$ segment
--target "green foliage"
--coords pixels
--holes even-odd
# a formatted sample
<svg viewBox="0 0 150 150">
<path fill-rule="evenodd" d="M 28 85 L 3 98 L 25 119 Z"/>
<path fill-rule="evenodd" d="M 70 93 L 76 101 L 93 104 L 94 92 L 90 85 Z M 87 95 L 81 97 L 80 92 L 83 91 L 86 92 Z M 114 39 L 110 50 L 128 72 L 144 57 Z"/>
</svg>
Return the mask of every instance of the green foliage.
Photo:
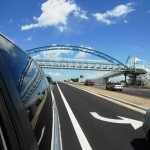
<svg viewBox="0 0 150 150">
<path fill-rule="evenodd" d="M 76 82 L 80 81 L 79 80 L 79 78 L 74 78 L 76 79 L 72 78 L 71 77 L 71 81 Z"/>
</svg>

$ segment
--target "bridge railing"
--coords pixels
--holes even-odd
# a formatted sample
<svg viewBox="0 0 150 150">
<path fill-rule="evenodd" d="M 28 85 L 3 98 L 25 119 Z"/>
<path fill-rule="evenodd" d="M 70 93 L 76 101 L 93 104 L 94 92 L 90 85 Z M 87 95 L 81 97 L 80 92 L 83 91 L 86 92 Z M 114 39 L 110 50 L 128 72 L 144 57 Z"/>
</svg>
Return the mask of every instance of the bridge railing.
<svg viewBox="0 0 150 150">
<path fill-rule="evenodd" d="M 108 62 L 93 60 L 95 61 L 91 60 L 86 60 L 64 59 L 36 59 L 36 60 L 42 68 L 65 69 L 72 69 L 89 70 L 99 70 L 106 71 L 115 70 L 115 71 L 120 70 L 124 70 L 127 69 L 122 66 L 123 65 L 115 64 Z"/>
</svg>

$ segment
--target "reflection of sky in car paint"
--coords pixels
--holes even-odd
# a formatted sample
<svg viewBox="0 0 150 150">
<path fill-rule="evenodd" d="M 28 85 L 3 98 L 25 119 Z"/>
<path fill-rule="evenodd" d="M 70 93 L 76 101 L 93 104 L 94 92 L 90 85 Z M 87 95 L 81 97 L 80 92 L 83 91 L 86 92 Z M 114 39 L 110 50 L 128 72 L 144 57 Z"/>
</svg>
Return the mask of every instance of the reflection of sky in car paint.
<svg viewBox="0 0 150 150">
<path fill-rule="evenodd" d="M 42 77 L 40 72 L 33 80 L 32 78 L 32 81 L 30 85 L 28 85 L 30 84 L 26 85 L 24 92 L 23 90 L 24 93 L 20 93 L 23 95 L 21 95 L 23 103 L 29 102 L 28 103 L 28 104 L 25 105 L 29 105 L 30 102 L 30 104 L 35 102 L 33 101 L 39 99 L 38 98 L 42 99 L 42 92 L 40 90 L 42 88 L 44 92 L 44 88 L 45 84 L 43 80 L 42 79 L 41 81 Z M 28 102 L 28 98 L 29 99 L 33 100 Z M 39 85 L 40 83 L 40 89 L 39 88 L 38 84 Z"/>
<path fill-rule="evenodd" d="M 13 77 L 18 90 L 19 90 L 19 92 L 23 94 L 28 87 L 29 86 L 31 86 L 28 84 L 32 84 L 36 78 L 38 70 L 36 64 L 35 66 L 35 62 L 26 55 L 24 55 L 24 52 L 17 47 L 14 43 L 12 43 L 4 38 L 5 37 L 0 36 L 0 43 L 1 47 L 0 47 L 2 55 L 5 57 L 6 64 L 7 63 Z"/>
<path fill-rule="evenodd" d="M 26 89 L 33 81 L 36 77 L 37 71 L 38 71 L 36 65 L 35 67 L 35 62 L 34 64 L 33 60 L 28 70 L 27 71 L 27 72 L 23 80 L 23 83 L 21 89 L 21 93 L 26 90 Z"/>
<path fill-rule="evenodd" d="M 0 41 L 1 45 L 0 43 L 0 48 L 5 50 L 8 54 L 12 56 L 16 56 L 15 52 L 14 51 L 14 45 L 13 44 L 9 42 L 5 39 L 0 36 Z"/>
</svg>

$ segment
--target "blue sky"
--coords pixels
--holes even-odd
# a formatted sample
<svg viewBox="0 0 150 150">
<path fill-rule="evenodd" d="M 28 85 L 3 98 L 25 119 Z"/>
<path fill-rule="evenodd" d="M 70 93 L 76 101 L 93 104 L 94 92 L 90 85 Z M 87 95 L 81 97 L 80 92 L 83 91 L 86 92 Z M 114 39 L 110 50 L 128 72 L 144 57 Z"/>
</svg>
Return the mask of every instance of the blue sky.
<svg viewBox="0 0 150 150">
<path fill-rule="evenodd" d="M 38 47 L 56 44 L 65 44 L 77 46 L 83 46 L 92 48 L 98 51 L 102 52 L 115 58 L 123 63 L 125 63 L 128 56 L 135 57 L 150 62 L 150 1 L 148 0 L 100 0 L 68 0 L 70 1 L 62 0 L 34 0 L 30 1 L 24 0 L 1 0 L 0 3 L 1 8 L 0 11 L 0 31 L 5 35 L 11 39 L 24 50 L 26 50 Z M 54 80 L 61 80 L 79 77 L 81 73 L 86 78 L 96 77 L 104 72 L 89 71 L 49 70 L 45 70 L 53 76 Z M 72 58 L 87 59 L 97 59 L 92 56 L 81 53 L 76 53 Z M 52 57 L 63 57 L 64 54 L 51 52 L 48 54 Z M 70 53 L 66 53 L 65 57 L 71 57 Z"/>
</svg>

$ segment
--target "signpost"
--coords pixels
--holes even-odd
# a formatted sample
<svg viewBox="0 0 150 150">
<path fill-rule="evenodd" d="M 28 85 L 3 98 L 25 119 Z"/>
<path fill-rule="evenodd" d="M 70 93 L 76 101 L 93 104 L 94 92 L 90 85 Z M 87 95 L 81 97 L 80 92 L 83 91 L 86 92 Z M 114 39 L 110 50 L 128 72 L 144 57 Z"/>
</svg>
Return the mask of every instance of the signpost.
<svg viewBox="0 0 150 150">
<path fill-rule="evenodd" d="M 84 76 L 82 75 L 80 75 L 81 81 L 82 83 L 82 78 L 84 78 Z"/>
</svg>

